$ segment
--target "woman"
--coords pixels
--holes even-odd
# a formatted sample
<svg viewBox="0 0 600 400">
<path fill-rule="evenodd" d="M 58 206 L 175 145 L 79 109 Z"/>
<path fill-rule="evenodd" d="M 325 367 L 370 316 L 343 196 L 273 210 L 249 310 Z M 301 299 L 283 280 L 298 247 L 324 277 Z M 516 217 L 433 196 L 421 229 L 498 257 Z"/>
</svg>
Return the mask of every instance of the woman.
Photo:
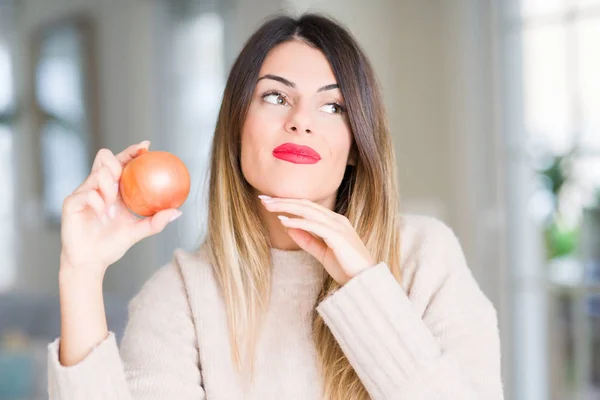
<svg viewBox="0 0 600 400">
<path fill-rule="evenodd" d="M 127 212 L 117 194 L 117 183 L 124 165 L 149 142 L 137 144 L 114 156 L 108 149 L 98 152 L 91 175 L 64 203 L 60 273 L 61 337 L 49 345 L 49 391 L 51 399 L 435 399 L 503 399 L 496 311 L 471 276 L 457 239 L 445 225 L 431 218 L 399 215 L 393 149 L 376 80 L 368 60 L 350 34 L 334 22 L 318 15 L 303 15 L 299 20 L 280 16 L 265 23 L 246 43 L 229 75 L 213 141 L 211 163 L 208 236 L 195 253 L 175 252 L 172 262 L 157 271 L 130 304 L 130 318 L 119 352 L 113 333 L 107 330 L 102 297 L 102 280 L 107 267 L 119 259 L 135 242 L 158 232 L 180 215 L 179 210 L 165 210 L 139 222 Z"/>
</svg>

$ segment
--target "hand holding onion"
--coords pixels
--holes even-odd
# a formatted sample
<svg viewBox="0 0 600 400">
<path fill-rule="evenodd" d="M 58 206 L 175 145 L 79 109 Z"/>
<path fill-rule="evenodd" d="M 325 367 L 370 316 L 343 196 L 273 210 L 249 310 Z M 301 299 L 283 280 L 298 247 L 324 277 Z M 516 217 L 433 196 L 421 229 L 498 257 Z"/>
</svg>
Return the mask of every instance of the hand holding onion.
<svg viewBox="0 0 600 400">
<path fill-rule="evenodd" d="M 162 231 L 167 224 L 182 215 L 178 209 L 185 201 L 189 193 L 190 185 L 190 177 L 187 169 L 181 160 L 169 153 L 156 151 L 148 151 L 149 142 L 146 141 L 129 147 L 115 156 L 110 150 L 103 149 L 98 152 L 94 161 L 91 173 L 81 186 L 65 199 L 63 206 L 61 234 L 62 245 L 61 258 L 61 270 L 75 270 L 79 273 L 92 275 L 101 279 L 109 266 L 120 259 L 129 248 L 142 239 Z"/>
</svg>

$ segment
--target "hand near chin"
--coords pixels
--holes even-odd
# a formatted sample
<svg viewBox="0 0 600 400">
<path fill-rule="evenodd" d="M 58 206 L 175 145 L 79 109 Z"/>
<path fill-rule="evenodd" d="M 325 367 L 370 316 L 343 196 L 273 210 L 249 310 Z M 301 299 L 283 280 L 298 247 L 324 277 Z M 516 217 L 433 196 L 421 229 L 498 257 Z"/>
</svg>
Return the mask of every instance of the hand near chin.
<svg viewBox="0 0 600 400">
<path fill-rule="evenodd" d="M 281 223 L 285 226 L 290 237 L 302 248 L 318 260 L 325 268 L 335 281 L 342 285 L 364 270 L 375 265 L 375 261 L 347 218 L 329 209 L 308 200 L 283 198 L 267 198 L 261 195 L 261 200 L 266 209 L 271 212 L 292 214 L 298 217 L 292 218 L 279 216 Z"/>
</svg>

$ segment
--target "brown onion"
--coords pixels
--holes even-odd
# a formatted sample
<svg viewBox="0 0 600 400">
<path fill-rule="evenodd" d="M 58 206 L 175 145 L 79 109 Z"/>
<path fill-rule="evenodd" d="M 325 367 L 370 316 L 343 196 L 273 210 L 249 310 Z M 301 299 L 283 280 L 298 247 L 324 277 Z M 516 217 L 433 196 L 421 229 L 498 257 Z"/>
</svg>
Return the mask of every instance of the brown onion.
<svg viewBox="0 0 600 400">
<path fill-rule="evenodd" d="M 124 203 L 133 212 L 141 216 L 151 216 L 161 210 L 180 207 L 187 199 L 190 189 L 190 174 L 184 163 L 177 157 L 169 152 L 161 151 L 149 151 L 145 149 L 140 149 L 137 156 L 124 167 L 120 181 L 119 190 Z"/>
</svg>

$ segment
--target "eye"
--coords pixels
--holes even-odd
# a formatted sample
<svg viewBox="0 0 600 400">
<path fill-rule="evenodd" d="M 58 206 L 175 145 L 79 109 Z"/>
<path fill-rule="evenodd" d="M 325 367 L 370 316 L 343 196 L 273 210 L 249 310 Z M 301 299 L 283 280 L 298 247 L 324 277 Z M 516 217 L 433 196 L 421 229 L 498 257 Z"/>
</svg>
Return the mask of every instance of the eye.
<svg viewBox="0 0 600 400">
<path fill-rule="evenodd" d="M 266 93 L 262 96 L 263 100 L 269 103 L 276 105 L 287 105 L 288 103 L 286 99 L 281 93 L 275 92 L 268 92 L 270 93 Z"/>
<path fill-rule="evenodd" d="M 325 112 L 332 114 L 341 114 L 346 111 L 345 107 L 344 107 L 337 103 L 329 103 L 320 108 Z"/>
</svg>

